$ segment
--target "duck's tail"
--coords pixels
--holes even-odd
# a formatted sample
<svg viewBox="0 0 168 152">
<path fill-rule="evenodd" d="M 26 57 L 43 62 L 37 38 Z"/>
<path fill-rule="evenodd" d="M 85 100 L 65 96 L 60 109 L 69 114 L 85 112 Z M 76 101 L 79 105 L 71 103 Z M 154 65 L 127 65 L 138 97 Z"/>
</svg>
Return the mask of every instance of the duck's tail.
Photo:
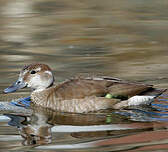
<svg viewBox="0 0 168 152">
<path fill-rule="evenodd" d="M 132 97 L 127 100 L 121 102 L 115 105 L 115 108 L 118 109 L 127 107 L 132 106 L 147 105 L 149 105 L 158 97 L 164 92 L 168 89 L 156 89 L 154 88 L 149 91 L 148 89 L 148 92 L 145 92 L 140 95 L 137 95 Z"/>
</svg>

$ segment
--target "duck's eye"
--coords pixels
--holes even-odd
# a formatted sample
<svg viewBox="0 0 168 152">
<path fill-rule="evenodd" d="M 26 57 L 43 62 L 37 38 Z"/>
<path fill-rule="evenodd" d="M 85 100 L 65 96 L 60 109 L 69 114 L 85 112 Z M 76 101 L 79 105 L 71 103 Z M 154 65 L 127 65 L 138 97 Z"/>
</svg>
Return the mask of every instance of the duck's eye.
<svg viewBox="0 0 168 152">
<path fill-rule="evenodd" d="M 35 74 L 37 72 L 33 70 L 32 69 L 31 74 Z"/>
</svg>

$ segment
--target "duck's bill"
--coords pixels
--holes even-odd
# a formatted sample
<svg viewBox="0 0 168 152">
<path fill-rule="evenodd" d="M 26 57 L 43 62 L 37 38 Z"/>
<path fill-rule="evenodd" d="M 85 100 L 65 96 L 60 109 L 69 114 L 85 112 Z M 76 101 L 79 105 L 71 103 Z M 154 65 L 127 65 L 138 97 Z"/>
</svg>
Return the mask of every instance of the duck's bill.
<svg viewBox="0 0 168 152">
<path fill-rule="evenodd" d="M 18 80 L 9 87 L 5 89 L 4 88 L 4 93 L 8 93 L 15 92 L 15 91 L 26 87 L 26 84 L 22 81 L 18 79 Z"/>
</svg>

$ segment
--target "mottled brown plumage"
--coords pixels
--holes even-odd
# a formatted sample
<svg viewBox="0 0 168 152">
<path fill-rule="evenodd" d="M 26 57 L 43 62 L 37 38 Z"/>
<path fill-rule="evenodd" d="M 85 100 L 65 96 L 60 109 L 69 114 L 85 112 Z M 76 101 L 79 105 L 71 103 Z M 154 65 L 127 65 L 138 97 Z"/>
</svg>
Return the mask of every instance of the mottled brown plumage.
<svg viewBox="0 0 168 152">
<path fill-rule="evenodd" d="M 32 64 L 26 65 L 22 68 L 22 72 L 26 70 L 30 71 L 34 69 L 39 68 L 39 67 L 42 68 L 42 71 L 50 70 L 51 72 L 51 68 L 47 65 L 44 66 L 44 64 L 38 63 L 34 63 Z"/>
<path fill-rule="evenodd" d="M 44 64 L 31 64 L 24 67 L 21 72 L 19 76 L 19 85 L 27 86 L 33 88 L 34 90 L 31 95 L 31 99 L 33 103 L 41 106 L 55 110 L 66 112 L 71 112 L 80 113 L 101 110 L 99 109 L 116 108 L 121 108 L 125 107 L 129 105 L 127 99 L 133 96 L 141 94 L 146 94 L 154 90 L 151 85 L 147 85 L 145 84 L 128 82 L 118 79 L 110 77 L 82 77 L 71 79 L 57 85 L 53 85 L 54 79 L 53 75 L 50 68 Z M 109 92 L 113 98 L 111 99 L 105 97 Z M 165 90 L 161 90 L 154 95 L 157 95 Z"/>
<path fill-rule="evenodd" d="M 58 85 L 52 89 L 52 92 L 50 92 L 50 95 L 54 94 L 59 98 L 68 100 L 73 99 L 79 99 L 91 96 L 102 97 L 103 97 L 108 93 L 110 93 L 114 95 L 132 96 L 138 94 L 151 88 L 152 87 L 151 85 L 147 85 L 135 83 L 130 83 L 123 81 L 119 80 L 119 81 L 112 78 L 105 79 L 102 77 L 97 78 L 93 78 L 89 77 L 91 78 L 78 78 L 69 80 L 63 83 Z"/>
<path fill-rule="evenodd" d="M 108 99 L 104 97 L 107 93 L 110 93 L 114 95 L 123 95 L 129 97 L 143 92 L 150 89 L 153 86 L 135 83 L 131 83 L 116 79 L 112 78 L 95 77 L 93 78 L 89 77 L 91 78 L 80 78 L 72 79 L 52 87 L 45 90 L 41 92 L 33 92 L 31 97 L 32 97 L 33 102 L 42 106 L 61 111 L 70 112 L 74 112 L 78 113 L 85 112 L 94 111 L 102 109 L 112 108 L 116 108 L 114 105 L 118 103 L 121 99 Z"/>
</svg>

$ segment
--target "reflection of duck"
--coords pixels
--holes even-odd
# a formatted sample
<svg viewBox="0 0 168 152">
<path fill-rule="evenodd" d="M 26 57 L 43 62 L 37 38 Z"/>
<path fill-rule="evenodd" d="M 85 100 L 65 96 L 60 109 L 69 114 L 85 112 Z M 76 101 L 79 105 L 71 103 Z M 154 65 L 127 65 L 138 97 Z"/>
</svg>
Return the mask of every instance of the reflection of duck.
<svg viewBox="0 0 168 152">
<path fill-rule="evenodd" d="M 147 85 L 138 83 L 132 83 L 109 77 L 97 77 L 77 78 L 71 79 L 62 83 L 57 85 L 53 85 L 54 81 L 54 77 L 51 70 L 47 65 L 43 64 L 31 64 L 24 67 L 20 73 L 19 78 L 12 86 L 4 90 L 5 94 L 22 88 L 27 87 L 34 89 L 31 95 L 31 101 L 34 103 L 43 107 L 49 108 L 60 111 L 80 113 L 92 111 L 96 111 L 101 109 L 114 108 L 116 109 L 131 105 L 136 105 L 145 102 L 148 100 L 153 98 L 153 96 L 149 96 L 145 97 L 144 96 L 140 97 L 135 96 L 141 94 L 148 95 L 149 92 L 154 92 L 154 96 L 161 94 L 164 90 L 155 91 L 151 85 Z M 134 97 L 127 100 L 127 98 L 134 96 Z M 110 94 L 110 98 L 106 95 Z M 122 102 L 121 99 L 126 99 Z"/>
<path fill-rule="evenodd" d="M 30 120 L 27 125 L 23 125 L 25 126 L 19 128 L 19 131 L 22 137 L 24 138 L 23 145 L 39 145 L 51 143 L 51 137 L 52 139 L 51 133 L 51 129 L 52 125 L 46 123 L 47 119 L 44 115 L 43 115 L 36 113 L 30 117 Z"/>
<path fill-rule="evenodd" d="M 47 116 L 47 123 L 53 125 L 67 125 L 82 126 L 99 125 L 103 125 L 107 124 L 107 117 L 109 113 L 111 118 L 112 116 L 113 118 L 111 122 L 108 123 L 114 122 L 112 123 L 126 123 L 124 122 L 128 120 L 126 118 L 121 116 L 121 115 L 116 114 L 110 110 L 105 110 L 98 113 L 79 114 L 75 113 L 64 113 L 56 111 L 50 110 L 52 109 L 48 109 L 41 107 L 37 106 L 33 106 L 32 108 L 34 113 L 40 113 L 41 115 L 45 115 L 46 118 Z"/>
<path fill-rule="evenodd" d="M 51 143 L 51 129 L 52 125 L 48 124 L 47 121 L 48 120 L 46 116 L 42 114 L 33 112 L 31 116 L 18 115 L 6 114 L 5 115 L 12 119 L 7 123 L 12 126 L 17 126 L 18 129 L 21 136 L 23 137 L 24 141 L 22 142 L 24 146 L 25 145 L 41 145 Z"/>
<path fill-rule="evenodd" d="M 32 111 L 30 115 L 24 113 L 20 114 L 16 113 L 17 114 L 4 114 L 12 119 L 8 124 L 12 126 L 16 126 L 19 130 L 20 135 L 24 138 L 23 145 L 42 145 L 46 144 L 51 143 L 52 139 L 52 134 L 57 133 L 54 137 L 61 134 L 58 133 L 68 133 L 63 135 L 65 136 L 70 135 L 76 138 L 89 138 L 93 137 L 112 136 L 122 136 L 126 134 L 144 131 L 145 130 L 153 130 L 154 125 L 153 118 L 158 119 L 152 116 L 156 115 L 149 115 L 145 112 L 141 112 L 131 111 L 129 116 L 137 122 L 130 123 L 127 118 L 122 116 L 115 113 L 111 113 L 111 111 L 106 110 L 102 111 L 105 113 L 93 113 L 83 114 L 65 113 L 54 111 L 53 110 L 37 106 L 33 106 L 31 110 Z M 107 118 L 109 117 L 109 113 L 111 117 L 111 123 L 107 122 Z M 140 119 L 141 115 L 143 123 L 136 121 L 141 121 Z M 146 124 L 144 121 L 145 117 L 148 122 Z M 166 124 L 168 123 L 163 123 L 163 126 Z M 153 121 L 150 124 L 149 121 Z M 162 125 L 159 125 L 159 129 Z M 154 114 L 153 112 L 150 114 Z M 156 111 L 155 112 L 157 115 Z"/>
<path fill-rule="evenodd" d="M 68 125 L 68 126 L 73 128 L 72 126 L 76 127 L 76 128 L 80 127 L 85 126 L 85 132 L 88 131 L 86 127 L 92 125 L 92 129 L 94 124 L 94 126 L 104 125 L 105 127 L 106 121 L 106 114 L 89 114 L 85 115 L 79 114 L 73 114 L 58 112 L 48 109 L 36 106 L 33 106 L 31 115 L 17 114 L 4 114 L 7 116 L 12 119 L 7 123 L 11 126 L 15 126 L 18 128 L 20 135 L 24 138 L 23 145 L 42 145 L 50 143 L 52 138 L 51 128 L 55 126 L 57 129 L 56 133 L 57 132 L 62 132 L 62 131 L 66 132 L 67 130 L 61 129 L 67 126 L 64 125 Z M 125 122 L 124 120 L 122 121 L 120 116 L 117 118 L 116 114 L 114 114 L 115 118 L 114 123 L 119 122 Z M 107 132 L 104 130 L 108 128 L 104 127 L 103 126 L 103 130 L 105 134 Z M 96 134 L 98 136 L 100 131 Z"/>
</svg>

